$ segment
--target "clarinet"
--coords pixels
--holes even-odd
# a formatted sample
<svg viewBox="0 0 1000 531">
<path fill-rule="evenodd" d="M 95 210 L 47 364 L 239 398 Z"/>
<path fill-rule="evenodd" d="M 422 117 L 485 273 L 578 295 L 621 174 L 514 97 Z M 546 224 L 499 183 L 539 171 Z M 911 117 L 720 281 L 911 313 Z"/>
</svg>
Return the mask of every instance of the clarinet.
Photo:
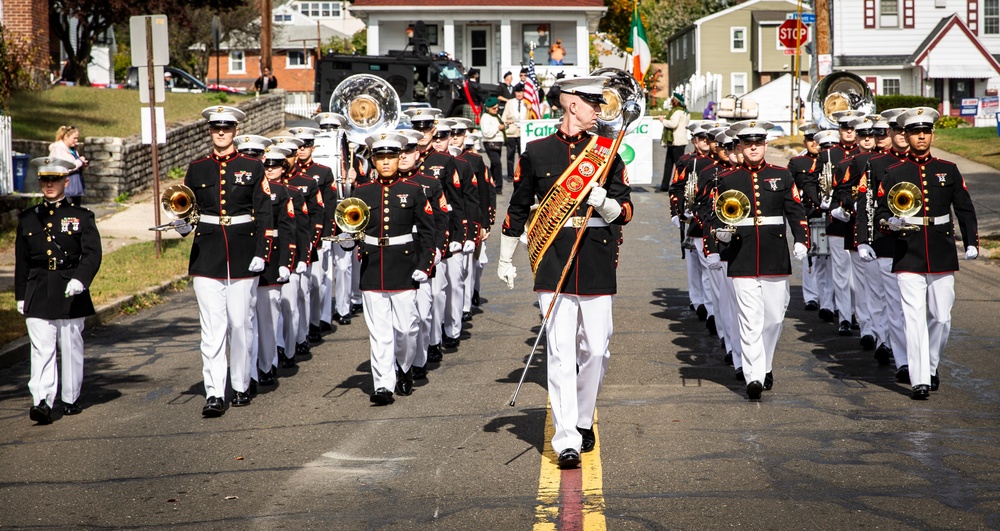
<svg viewBox="0 0 1000 531">
<path fill-rule="evenodd" d="M 866 164 L 866 170 L 865 174 L 866 178 L 865 206 L 867 219 L 866 222 L 866 227 L 868 235 L 868 242 L 869 246 L 873 242 L 874 236 L 874 219 L 875 215 L 874 210 L 874 203 L 873 184 L 871 176 L 871 172 L 870 161 Z"/>
</svg>

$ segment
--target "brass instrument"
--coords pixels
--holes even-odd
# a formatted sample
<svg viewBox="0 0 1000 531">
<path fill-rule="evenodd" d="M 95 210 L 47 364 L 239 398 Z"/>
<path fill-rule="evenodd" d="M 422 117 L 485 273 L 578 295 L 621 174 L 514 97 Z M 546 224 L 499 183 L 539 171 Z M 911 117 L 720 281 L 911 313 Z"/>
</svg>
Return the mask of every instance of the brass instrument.
<svg viewBox="0 0 1000 531">
<path fill-rule="evenodd" d="M 887 195 L 887 206 L 894 216 L 901 218 L 909 217 L 919 213 L 922 207 L 921 192 L 919 187 L 909 182 L 904 181 L 896 184 L 890 189 Z M 903 223 L 900 230 L 907 230 L 911 231 L 920 230 L 920 226 L 908 223 Z M 885 227 L 890 226 L 886 220 L 882 220 L 880 226 Z"/>
<path fill-rule="evenodd" d="M 814 87 L 809 98 L 812 103 L 812 113 L 814 122 L 823 129 L 837 129 L 838 125 L 832 113 L 848 110 L 859 110 L 867 114 L 873 114 L 875 110 L 874 96 L 869 86 L 861 77 L 849 72 L 835 72 L 821 79 Z"/>
<path fill-rule="evenodd" d="M 149 228 L 155 231 L 164 231 L 172 229 L 180 225 L 194 224 L 198 222 L 199 215 L 193 191 L 184 184 L 177 184 L 171 186 L 162 192 L 160 200 L 161 205 L 166 214 L 175 221 Z"/>
<path fill-rule="evenodd" d="M 331 112 L 343 115 L 346 119 L 343 129 L 346 133 L 348 140 L 356 144 L 364 144 L 367 137 L 376 133 L 395 129 L 401 113 L 401 105 L 399 97 L 394 88 L 382 78 L 369 74 L 356 74 L 346 78 L 336 87 L 331 97 L 329 108 Z"/>
<path fill-rule="evenodd" d="M 615 138 L 623 127 L 638 124 L 644 114 L 645 108 L 645 101 L 643 89 L 635 79 L 632 74 L 620 69 L 608 67 L 595 70 L 589 75 L 594 76 L 602 76 L 607 78 L 603 91 L 603 96 L 607 103 L 601 105 L 601 112 L 591 132 L 600 136 L 608 138 Z"/>
<path fill-rule="evenodd" d="M 818 185 L 822 203 L 828 203 L 832 199 L 833 189 L 833 166 L 828 152 L 826 160 L 823 166 L 818 179 Z"/>
<path fill-rule="evenodd" d="M 873 183 L 871 179 L 871 171 L 870 162 L 866 165 L 865 182 L 865 212 L 867 217 L 866 228 L 869 243 L 873 242 L 875 236 L 874 233 L 874 206 L 875 198 L 873 188 Z"/>
<path fill-rule="evenodd" d="M 338 228 L 343 234 L 336 236 L 324 237 L 323 240 L 336 243 L 359 240 L 370 219 L 370 208 L 363 200 L 353 197 L 342 199 L 338 204 L 335 211 L 335 220 Z"/>
<path fill-rule="evenodd" d="M 736 225 L 744 220 L 750 215 L 751 209 L 750 201 L 747 195 L 738 190 L 727 190 L 717 197 L 714 211 L 719 220 L 728 226 L 716 230 L 716 232 L 727 232 L 734 233 Z"/>
</svg>

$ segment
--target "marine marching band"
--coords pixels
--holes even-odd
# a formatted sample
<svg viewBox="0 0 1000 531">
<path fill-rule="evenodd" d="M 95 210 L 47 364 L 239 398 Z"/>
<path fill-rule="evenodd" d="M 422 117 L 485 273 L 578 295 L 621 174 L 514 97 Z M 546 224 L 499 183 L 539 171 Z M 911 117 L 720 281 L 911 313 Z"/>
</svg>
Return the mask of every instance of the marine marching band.
<svg viewBox="0 0 1000 531">
<path fill-rule="evenodd" d="M 224 105 L 206 109 L 208 152 L 189 164 L 183 183 L 164 191 L 162 203 L 175 220 L 160 227 L 193 239 L 189 265 L 201 328 L 200 348 L 206 401 L 201 414 L 208 419 L 251 404 L 259 386 L 275 386 L 280 368 L 292 369 L 329 333 L 361 314 L 369 331 L 372 403 L 383 407 L 414 392 L 414 383 L 469 338 L 463 327 L 481 303 L 482 275 L 495 244 L 498 276 L 512 289 L 517 275 L 512 256 L 525 242 L 543 319 L 555 448 L 560 468 L 575 468 L 596 442 L 594 408 L 610 359 L 616 274 L 625 227 L 635 216 L 628 173 L 616 150 L 629 125 L 643 113 L 642 91 L 621 80 L 629 73 L 598 71 L 592 76 L 558 80 L 553 87 L 564 115 L 555 133 L 528 143 L 513 167 L 513 188 L 499 235 L 491 239 L 502 182 L 498 150 L 487 157 L 476 152 L 481 141 L 498 148 L 496 116 L 486 115 L 483 134 L 472 120 L 446 117 L 437 108 L 412 108 L 405 112 L 413 129 L 397 130 L 395 120 L 355 122 L 387 113 L 356 98 L 342 101 L 344 111 L 316 114 L 316 127 L 295 127 L 274 138 L 240 134 L 244 112 Z M 979 257 L 977 221 L 969 191 L 957 165 L 931 155 L 937 111 L 926 107 L 882 111 L 861 107 L 826 110 L 803 130 L 805 149 L 784 167 L 766 161 L 767 136 L 774 125 L 764 120 L 695 120 L 687 125 L 692 150 L 674 163 L 662 220 L 679 230 L 691 310 L 721 345 L 720 363 L 730 364 L 751 401 L 775 387 L 774 356 L 789 303 L 793 262 L 801 264 L 804 307 L 832 325 L 831 333 L 855 336 L 878 365 L 892 365 L 914 400 L 925 400 L 942 385 L 938 368 L 949 338 L 959 233 L 966 260 Z M 79 414 L 83 367 L 83 318 L 94 312 L 88 289 L 101 263 L 101 248 L 92 212 L 66 203 L 64 190 L 71 163 L 48 157 L 35 160 L 45 202 L 21 212 L 16 239 L 15 293 L 19 312 L 26 316 L 31 344 L 31 420 L 50 424 L 59 387 L 64 414 Z M 620 108 L 616 130 L 602 134 L 605 117 L 612 96 Z M 56 351 L 62 352 L 61 387 Z"/>
</svg>

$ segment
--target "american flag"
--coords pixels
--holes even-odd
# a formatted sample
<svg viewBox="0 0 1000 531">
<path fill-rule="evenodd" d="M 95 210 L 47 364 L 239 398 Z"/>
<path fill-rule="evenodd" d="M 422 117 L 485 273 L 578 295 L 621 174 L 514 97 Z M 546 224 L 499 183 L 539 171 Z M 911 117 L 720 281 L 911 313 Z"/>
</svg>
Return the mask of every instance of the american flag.
<svg viewBox="0 0 1000 531">
<path fill-rule="evenodd" d="M 530 105 L 530 111 L 534 115 L 528 118 L 538 119 L 542 117 L 541 109 L 538 94 L 538 80 L 535 71 L 535 65 L 533 58 L 529 58 L 529 62 L 527 76 L 527 80 L 525 85 L 524 98 Z"/>
</svg>

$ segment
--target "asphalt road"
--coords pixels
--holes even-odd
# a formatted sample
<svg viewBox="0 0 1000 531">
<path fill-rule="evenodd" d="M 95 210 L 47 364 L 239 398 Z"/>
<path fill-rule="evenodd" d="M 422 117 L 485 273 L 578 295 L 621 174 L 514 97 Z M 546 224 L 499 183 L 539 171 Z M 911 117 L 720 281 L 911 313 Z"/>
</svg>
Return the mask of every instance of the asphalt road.
<svg viewBox="0 0 1000 531">
<path fill-rule="evenodd" d="M 412 394 L 383 409 L 370 406 L 367 330 L 361 317 L 331 333 L 296 370 L 282 370 L 278 387 L 258 395 L 250 407 L 229 409 L 220 419 L 204 420 L 197 308 L 191 290 L 169 295 L 166 304 L 88 332 L 82 415 L 60 418 L 48 427 L 28 421 L 27 362 L 15 364 L 0 375 L 0 527 L 65 528 L 70 526 L 120 528 L 179 527 L 213 529 L 527 529 L 539 523 L 565 522 L 572 493 L 546 498 L 539 487 L 546 484 L 544 356 L 537 357 L 515 409 L 507 404 L 539 325 L 524 251 L 514 261 L 520 273 L 514 291 L 501 286 L 491 262 L 484 277 L 483 306 L 466 331 L 472 336 L 446 358 Z M 598 507 L 609 529 L 1000 528 L 1000 382 L 997 377 L 999 268 L 982 261 L 962 262 L 950 342 L 941 371 L 942 387 L 927 402 L 910 401 L 908 387 L 894 382 L 892 369 L 879 368 L 855 338 L 838 337 L 834 326 L 803 310 L 798 279 L 793 277 L 792 300 L 775 358 L 775 387 L 759 402 L 748 402 L 716 342 L 687 307 L 686 283 L 675 230 L 663 230 L 669 221 L 666 195 L 635 191 L 636 219 L 626 229 L 620 270 L 611 363 L 598 405 L 599 451 L 584 455 L 585 465 L 601 464 L 601 484 L 582 495 Z"/>
</svg>

